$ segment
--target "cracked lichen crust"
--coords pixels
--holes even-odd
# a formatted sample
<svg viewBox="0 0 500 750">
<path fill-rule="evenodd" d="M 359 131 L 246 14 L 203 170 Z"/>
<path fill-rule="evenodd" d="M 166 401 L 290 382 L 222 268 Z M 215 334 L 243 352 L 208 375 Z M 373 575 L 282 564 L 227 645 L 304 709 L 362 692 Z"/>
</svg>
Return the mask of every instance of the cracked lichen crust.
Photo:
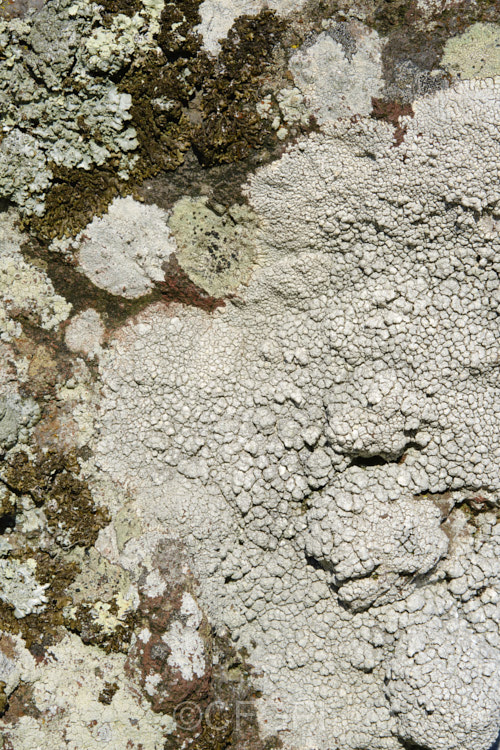
<svg viewBox="0 0 500 750">
<path fill-rule="evenodd" d="M 343 473 L 341 481 L 332 483 L 325 492 L 312 498 L 306 515 L 307 531 L 305 535 L 305 553 L 332 574 L 331 581 L 338 594 L 339 601 L 348 608 L 357 611 L 399 599 L 416 589 L 425 574 L 432 570 L 448 550 L 448 538 L 441 528 L 442 514 L 432 500 L 407 498 L 396 481 L 391 482 L 385 470 L 375 469 L 367 482 L 366 472 L 357 467 Z"/>
<path fill-rule="evenodd" d="M 459 620 L 441 622 L 436 618 L 431 621 L 410 627 L 401 637 L 388 668 L 388 692 L 392 710 L 397 717 L 399 737 L 410 743 L 439 750 L 467 750 L 472 747 L 490 748 L 497 738 L 500 721 L 500 708 L 497 701 L 500 690 L 500 676 L 497 664 L 497 653 L 484 637 Z M 474 708 L 471 712 L 468 703 L 472 699 Z"/>
<path fill-rule="evenodd" d="M 401 116 L 404 137 L 396 147 L 392 125 L 369 118 L 339 121 L 291 146 L 278 161 L 257 171 L 246 191 L 259 226 L 256 242 L 259 262 L 244 291 L 209 315 L 200 310 L 154 304 L 118 332 L 99 362 L 103 388 L 93 447 L 97 470 L 130 492 L 135 510 L 152 534 L 162 527 L 181 539 L 193 557 L 202 595 L 200 601 L 221 633 L 227 627 L 254 664 L 261 725 L 281 738 L 286 747 L 398 749 L 419 721 L 418 690 L 408 679 L 404 711 L 394 715 L 384 682 L 405 630 L 439 619 L 461 623 L 489 643 L 488 657 L 497 673 L 500 666 L 498 536 L 498 416 L 500 412 L 498 366 L 499 245 L 498 136 L 500 85 L 494 81 L 473 81 L 416 101 L 413 116 Z M 470 726 L 467 750 L 485 750 L 498 728 L 499 695 L 473 659 L 463 661 L 461 728 Z M 479 730 L 475 731 L 475 684 L 489 696 Z M 435 749 L 456 749 L 446 717 Z M 487 523 L 473 517 L 482 508 L 491 507 Z M 438 714 L 426 724 L 433 733 Z"/>
</svg>

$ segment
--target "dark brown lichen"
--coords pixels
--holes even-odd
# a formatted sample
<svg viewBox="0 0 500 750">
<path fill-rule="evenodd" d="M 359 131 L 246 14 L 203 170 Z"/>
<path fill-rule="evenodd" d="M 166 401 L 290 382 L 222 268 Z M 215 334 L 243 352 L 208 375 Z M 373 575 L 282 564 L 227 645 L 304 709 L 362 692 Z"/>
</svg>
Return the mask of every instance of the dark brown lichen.
<svg viewBox="0 0 500 750">
<path fill-rule="evenodd" d="M 25 218 L 20 225 L 43 241 L 47 242 L 55 237 L 78 234 L 95 216 L 101 216 L 115 196 L 132 191 L 132 186 L 117 176 L 119 158 L 111 158 L 103 166 L 95 166 L 87 170 L 54 165 L 51 166 L 54 178 L 54 182 L 45 199 L 45 212 L 41 217 L 35 216 Z"/>
<path fill-rule="evenodd" d="M 206 77 L 201 83 L 200 102 L 201 122 L 193 128 L 192 146 L 201 163 L 207 165 L 238 161 L 247 157 L 251 150 L 272 142 L 275 137 L 269 124 L 262 121 L 255 107 L 261 98 L 261 90 L 272 70 L 274 52 L 281 42 L 285 31 L 285 23 L 272 11 L 265 10 L 253 17 L 243 16 L 236 20 L 226 39 L 221 42 L 221 51 L 211 75 Z"/>
<path fill-rule="evenodd" d="M 99 0 L 99 5 L 103 6 L 104 16 L 118 14 L 118 13 L 129 16 L 133 16 L 137 12 L 142 10 L 144 6 L 140 0 Z"/>
<path fill-rule="evenodd" d="M 55 237 L 78 234 L 92 218 L 103 214 L 114 197 L 131 193 L 138 184 L 160 172 L 174 171 L 182 164 L 187 150 L 192 149 L 203 166 L 234 162 L 247 158 L 253 150 L 278 143 L 271 123 L 260 118 L 256 106 L 277 65 L 275 51 L 281 43 L 287 25 L 274 12 L 265 10 L 255 16 L 238 18 L 224 43 L 218 59 L 210 57 L 202 48 L 201 37 L 193 30 L 201 20 L 199 13 L 200 0 L 182 0 L 177 3 L 167 2 L 161 16 L 157 48 L 136 59 L 125 69 L 113 75 L 117 89 L 132 96 L 130 125 L 135 128 L 138 142 L 137 160 L 127 181 L 118 177 L 120 156 L 116 153 L 103 165 L 86 170 L 51 164 L 53 183 L 46 197 L 46 207 L 43 216 L 24 219 L 24 226 L 46 243 Z M 122 11 L 122 0 L 109 0 L 105 5 L 105 21 L 109 23 L 113 12 Z M 80 116 L 76 121 L 83 138 L 89 137 L 88 126 Z M 80 82 L 69 78 L 65 84 L 68 89 L 82 87 Z"/>
<path fill-rule="evenodd" d="M 99 695 L 98 700 L 101 703 L 105 705 L 110 705 L 115 694 L 118 691 L 119 687 L 118 683 L 114 682 L 114 683 L 105 682 L 103 689 Z"/>
<path fill-rule="evenodd" d="M 394 144 L 397 148 L 403 141 L 408 127 L 401 125 L 400 120 L 402 116 L 413 116 L 414 112 L 411 104 L 405 104 L 395 101 L 388 101 L 380 98 L 372 97 L 372 110 L 371 114 L 372 118 L 385 121 L 391 124 L 394 128 Z"/>
<path fill-rule="evenodd" d="M 78 477 L 80 469 L 75 453 L 64 455 L 54 452 L 50 452 L 33 460 L 23 451 L 19 451 L 9 458 L 6 467 L 2 469 L 2 481 L 13 492 L 18 495 L 28 495 L 38 507 L 42 507 L 47 521 L 47 530 L 59 547 L 68 549 L 76 545 L 84 547 L 92 546 L 95 542 L 100 529 L 109 522 L 109 515 L 105 509 L 96 505 L 86 482 Z"/>
</svg>

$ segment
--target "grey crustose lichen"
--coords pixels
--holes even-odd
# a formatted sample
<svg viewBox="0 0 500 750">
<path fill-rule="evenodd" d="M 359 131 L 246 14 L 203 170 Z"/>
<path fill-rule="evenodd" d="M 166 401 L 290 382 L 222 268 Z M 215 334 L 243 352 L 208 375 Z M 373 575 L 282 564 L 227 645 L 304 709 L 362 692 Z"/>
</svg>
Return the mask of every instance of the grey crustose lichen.
<svg viewBox="0 0 500 750">
<path fill-rule="evenodd" d="M 214 623 L 247 649 L 259 676 L 259 719 L 269 732 L 278 732 L 287 748 L 401 748 L 402 741 L 442 750 L 487 750 L 498 733 L 500 710 L 497 676 L 500 660 L 499 618 L 498 419 L 500 413 L 498 372 L 499 232 L 498 152 L 499 84 L 472 80 L 417 101 L 402 144 L 394 149 L 392 126 L 368 119 L 333 123 L 289 149 L 277 162 L 256 172 L 247 185 L 248 200 L 261 226 L 257 241 L 259 265 L 238 299 L 210 317 L 196 310 L 154 306 L 122 329 L 100 362 L 103 392 L 94 448 L 98 470 L 125 486 L 148 529 L 166 528 L 183 539 L 195 561 L 204 604 Z M 423 688 L 420 651 L 405 648 L 405 633 L 420 633 L 424 655 L 437 646 L 443 666 Z M 491 510 L 478 518 L 466 513 L 467 503 L 486 504 Z M 470 654 L 458 673 L 453 666 L 460 652 Z M 478 714 L 475 690 L 486 697 Z"/>
</svg>

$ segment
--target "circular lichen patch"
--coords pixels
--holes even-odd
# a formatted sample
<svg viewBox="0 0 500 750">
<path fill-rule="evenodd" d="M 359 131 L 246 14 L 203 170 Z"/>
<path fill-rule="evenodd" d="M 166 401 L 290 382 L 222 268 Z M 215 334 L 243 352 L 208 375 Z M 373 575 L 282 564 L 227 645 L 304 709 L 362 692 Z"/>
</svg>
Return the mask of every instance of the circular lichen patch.
<svg viewBox="0 0 500 750">
<path fill-rule="evenodd" d="M 441 65 L 453 75 L 463 79 L 494 77 L 500 75 L 500 25 L 492 23 L 475 23 L 464 33 L 448 40 L 445 47 Z"/>
<path fill-rule="evenodd" d="M 238 286 L 249 278 L 254 259 L 254 245 L 255 221 L 252 212 L 247 207 L 234 205 L 221 215 L 210 209 L 206 204 L 206 198 L 183 198 L 174 205 L 169 226 L 176 240 L 178 251 L 177 259 L 179 264 L 193 282 L 214 297 L 221 297 L 236 290 Z"/>
</svg>

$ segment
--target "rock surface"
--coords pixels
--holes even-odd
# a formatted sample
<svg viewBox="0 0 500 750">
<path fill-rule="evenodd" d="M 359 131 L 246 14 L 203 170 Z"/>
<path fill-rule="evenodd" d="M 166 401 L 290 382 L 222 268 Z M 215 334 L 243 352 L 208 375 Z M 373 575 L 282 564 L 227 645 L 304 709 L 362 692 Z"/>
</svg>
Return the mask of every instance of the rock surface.
<svg viewBox="0 0 500 750">
<path fill-rule="evenodd" d="M 500 347 L 500 211 L 499 169 L 500 78 L 496 78 L 500 12 L 495 3 L 423 2 L 204 0 L 103 0 L 99 3 L 49 0 L 0 5 L 0 702 L 3 750 L 32 750 L 36 747 L 142 750 L 492 750 L 500 732 Z"/>
</svg>

